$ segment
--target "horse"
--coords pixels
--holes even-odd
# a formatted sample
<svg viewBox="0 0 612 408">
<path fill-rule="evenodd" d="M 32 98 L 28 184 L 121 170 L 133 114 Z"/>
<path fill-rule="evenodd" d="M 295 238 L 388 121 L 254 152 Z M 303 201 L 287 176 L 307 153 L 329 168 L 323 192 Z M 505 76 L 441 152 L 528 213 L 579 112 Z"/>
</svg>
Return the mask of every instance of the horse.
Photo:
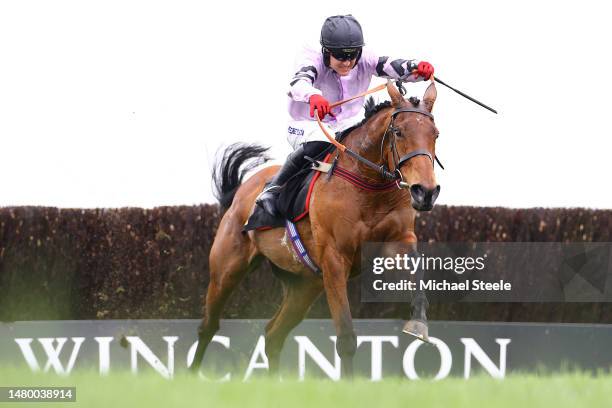
<svg viewBox="0 0 612 408">
<path fill-rule="evenodd" d="M 307 268 L 295 257 L 284 228 L 243 232 L 243 227 L 253 210 L 256 197 L 277 170 L 278 166 L 264 168 L 243 182 L 240 168 L 248 159 L 261 158 L 266 149 L 247 145 L 227 154 L 215 171 L 220 172 L 219 199 L 224 212 L 210 252 L 210 281 L 204 303 L 204 315 L 198 330 L 198 343 L 191 368 L 195 373 L 199 370 L 206 348 L 219 328 L 222 309 L 229 296 L 245 275 L 256 268 L 265 259 L 269 260 L 275 275 L 281 278 L 283 289 L 283 302 L 265 328 L 265 349 L 270 374 L 278 373 L 282 348 L 289 332 L 304 319 L 312 304 L 321 293 L 325 292 L 337 336 L 336 351 L 341 360 L 341 374 L 347 377 L 353 376 L 353 359 L 357 345 L 347 293 L 347 281 L 360 273 L 360 245 L 367 241 L 387 242 L 394 241 L 416 246 L 415 221 L 416 211 L 431 211 L 440 190 L 434 172 L 435 144 L 438 134 L 431 112 L 437 95 L 434 81 L 429 85 L 421 101 L 416 98 L 405 99 L 389 80 L 387 87 L 390 99 L 367 112 L 365 119 L 350 132 L 343 141 L 346 148 L 357 153 L 363 160 L 336 151 L 337 166 L 360 176 L 362 181 L 374 185 L 390 181 L 383 176 L 386 168 L 396 179 L 394 188 L 378 192 L 365 191 L 339 177 L 319 178 L 312 189 L 308 216 L 295 223 L 312 260 L 320 267 L 321 276 Z M 420 291 L 411 299 L 412 314 L 403 331 L 428 341 L 426 311 L 428 304 L 424 292 Z"/>
</svg>

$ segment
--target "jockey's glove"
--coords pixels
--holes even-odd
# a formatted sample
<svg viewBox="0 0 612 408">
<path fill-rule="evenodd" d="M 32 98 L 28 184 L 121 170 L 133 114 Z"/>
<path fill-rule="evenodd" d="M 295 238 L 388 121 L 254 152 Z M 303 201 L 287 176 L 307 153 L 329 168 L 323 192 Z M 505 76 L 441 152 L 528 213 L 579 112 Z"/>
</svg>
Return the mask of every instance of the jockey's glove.
<svg viewBox="0 0 612 408">
<path fill-rule="evenodd" d="M 416 70 L 416 75 L 422 77 L 426 80 L 430 79 L 431 75 L 433 75 L 434 71 L 434 67 L 430 63 L 425 61 L 422 61 L 418 63 Z"/>
<path fill-rule="evenodd" d="M 331 111 L 330 104 L 328 100 L 321 95 L 317 94 L 312 94 L 309 99 L 310 109 L 310 116 L 314 118 L 314 111 L 316 107 L 318 115 L 321 121 L 328 114 L 331 116 L 335 116 Z"/>
</svg>

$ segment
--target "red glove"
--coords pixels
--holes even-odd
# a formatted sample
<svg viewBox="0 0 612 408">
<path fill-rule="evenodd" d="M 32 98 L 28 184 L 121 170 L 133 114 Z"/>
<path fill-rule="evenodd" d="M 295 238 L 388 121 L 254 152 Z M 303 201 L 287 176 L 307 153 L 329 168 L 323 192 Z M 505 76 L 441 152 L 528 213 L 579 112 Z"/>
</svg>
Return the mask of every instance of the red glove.
<svg viewBox="0 0 612 408">
<path fill-rule="evenodd" d="M 422 61 L 418 63 L 416 75 L 424 77 L 425 80 L 428 80 L 434 72 L 434 68 L 430 63 L 423 61 Z"/>
<path fill-rule="evenodd" d="M 323 96 L 316 94 L 311 95 L 309 100 L 310 106 L 310 116 L 314 118 L 314 110 L 316 107 L 320 121 L 328 114 L 331 116 L 335 116 L 331 111 L 330 105 L 327 99 L 326 100 Z"/>
</svg>

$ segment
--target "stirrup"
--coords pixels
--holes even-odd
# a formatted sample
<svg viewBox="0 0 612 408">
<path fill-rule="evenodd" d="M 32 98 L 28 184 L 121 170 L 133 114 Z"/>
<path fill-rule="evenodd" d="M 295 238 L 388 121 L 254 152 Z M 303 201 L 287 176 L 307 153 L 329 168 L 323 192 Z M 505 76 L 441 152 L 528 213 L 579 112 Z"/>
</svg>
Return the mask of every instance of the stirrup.
<svg viewBox="0 0 612 408">
<path fill-rule="evenodd" d="M 268 215 L 276 217 L 278 215 L 278 211 L 276 207 L 276 201 L 280 192 L 281 186 L 271 184 L 262 191 L 255 200 L 255 204 L 263 209 Z"/>
<path fill-rule="evenodd" d="M 263 195 L 265 193 L 270 193 L 275 194 L 280 192 L 281 186 L 274 184 L 269 184 L 268 186 L 264 188 L 260 194 L 257 196 L 259 197 Z"/>
<path fill-rule="evenodd" d="M 277 197 L 280 192 L 281 186 L 279 186 L 275 184 L 270 184 L 261 191 L 256 198 L 256 204 L 261 205 L 263 201 L 269 200 L 271 195 L 272 196 Z"/>
</svg>

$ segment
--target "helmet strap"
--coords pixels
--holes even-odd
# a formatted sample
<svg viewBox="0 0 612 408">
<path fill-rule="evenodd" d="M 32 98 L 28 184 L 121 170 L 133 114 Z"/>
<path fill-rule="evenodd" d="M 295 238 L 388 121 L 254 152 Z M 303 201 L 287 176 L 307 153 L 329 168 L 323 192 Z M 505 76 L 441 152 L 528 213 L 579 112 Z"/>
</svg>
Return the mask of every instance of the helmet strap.
<svg viewBox="0 0 612 408">
<path fill-rule="evenodd" d="M 324 65 L 329 68 L 330 66 L 330 52 L 324 47 L 322 47 L 322 51 L 323 57 Z"/>
<path fill-rule="evenodd" d="M 359 51 L 359 53 L 356 59 L 355 63 L 355 67 L 356 67 L 362 55 L 363 50 L 362 46 Z"/>
</svg>

